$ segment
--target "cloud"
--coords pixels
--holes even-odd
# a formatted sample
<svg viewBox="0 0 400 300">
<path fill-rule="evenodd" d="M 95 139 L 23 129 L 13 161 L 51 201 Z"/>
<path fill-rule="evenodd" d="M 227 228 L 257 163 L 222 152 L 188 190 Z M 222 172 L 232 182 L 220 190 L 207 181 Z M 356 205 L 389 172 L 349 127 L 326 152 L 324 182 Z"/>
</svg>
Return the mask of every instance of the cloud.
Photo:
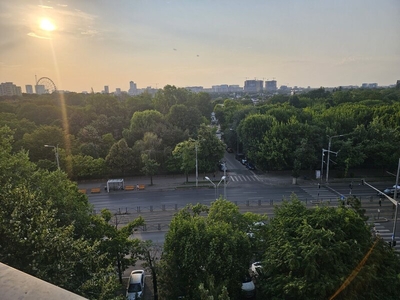
<svg viewBox="0 0 400 300">
<path fill-rule="evenodd" d="M 37 33 L 31 32 L 26 35 L 36 38 L 43 39 L 51 39 L 48 37 L 46 37 L 35 34 Z"/>
<path fill-rule="evenodd" d="M 37 5 L 41 8 L 46 9 L 53 9 L 53 7 L 44 5 Z"/>
</svg>

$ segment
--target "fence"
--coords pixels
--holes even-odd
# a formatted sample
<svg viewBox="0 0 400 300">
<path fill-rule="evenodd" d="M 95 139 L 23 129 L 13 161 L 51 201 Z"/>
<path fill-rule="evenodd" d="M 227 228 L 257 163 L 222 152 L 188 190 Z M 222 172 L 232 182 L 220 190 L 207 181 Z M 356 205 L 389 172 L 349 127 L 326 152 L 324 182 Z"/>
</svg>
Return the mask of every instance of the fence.
<svg viewBox="0 0 400 300">
<path fill-rule="evenodd" d="M 182 204 L 162 204 L 158 205 L 140 206 L 119 208 L 111 211 L 114 215 L 114 218 L 111 222 L 117 226 L 122 226 L 127 224 L 139 216 L 144 217 L 146 224 L 138 228 L 138 230 L 145 231 L 161 231 L 168 230 L 170 222 L 174 214 L 186 206 Z M 358 197 L 361 202 L 361 208 L 366 209 L 366 214 L 370 219 L 375 220 L 381 217 L 393 218 L 395 212 L 391 205 L 390 201 L 384 201 L 382 208 L 382 201 L 379 197 L 369 196 L 364 197 Z M 272 218 L 274 214 L 273 208 L 281 204 L 283 200 L 267 199 L 254 199 L 256 200 L 232 201 L 238 207 L 241 212 L 250 211 L 260 214 L 265 214 Z M 298 199 L 308 207 L 329 206 L 336 207 L 342 204 L 342 200 L 335 198 L 328 198 L 316 200 L 305 199 Z M 207 203 L 203 203 L 209 206 L 212 202 Z M 375 209 L 379 206 L 380 209 Z M 94 211 L 95 214 L 99 212 Z"/>
</svg>

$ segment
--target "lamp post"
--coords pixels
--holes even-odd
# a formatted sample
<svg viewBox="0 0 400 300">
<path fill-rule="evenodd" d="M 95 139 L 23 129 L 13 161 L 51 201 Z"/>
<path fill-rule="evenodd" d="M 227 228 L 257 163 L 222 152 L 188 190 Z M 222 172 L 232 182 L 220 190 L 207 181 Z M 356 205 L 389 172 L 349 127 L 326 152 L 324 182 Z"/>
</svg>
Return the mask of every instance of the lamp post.
<svg viewBox="0 0 400 300">
<path fill-rule="evenodd" d="M 207 177 L 203 177 L 207 180 L 214 186 L 215 190 L 215 199 L 217 199 L 217 189 L 219 185 L 220 185 L 223 180 L 225 180 L 225 176 L 222 176 L 222 177 L 218 184 L 215 184 L 210 178 L 206 176 Z"/>
<path fill-rule="evenodd" d="M 60 169 L 59 158 L 58 147 L 58 143 L 57 146 L 51 145 L 46 144 L 46 145 L 43 146 L 49 148 L 54 148 L 56 160 L 58 169 Z"/>
<path fill-rule="evenodd" d="M 330 158 L 330 154 L 331 150 L 330 152 L 332 138 L 341 137 L 349 135 L 350 134 L 339 134 L 341 135 L 331 136 L 329 137 L 328 150 L 327 149 L 328 154 L 327 159 L 327 164 L 326 179 L 326 183 L 328 183 L 329 177 L 329 168 Z M 337 151 L 336 154 L 337 156 Z"/>
</svg>

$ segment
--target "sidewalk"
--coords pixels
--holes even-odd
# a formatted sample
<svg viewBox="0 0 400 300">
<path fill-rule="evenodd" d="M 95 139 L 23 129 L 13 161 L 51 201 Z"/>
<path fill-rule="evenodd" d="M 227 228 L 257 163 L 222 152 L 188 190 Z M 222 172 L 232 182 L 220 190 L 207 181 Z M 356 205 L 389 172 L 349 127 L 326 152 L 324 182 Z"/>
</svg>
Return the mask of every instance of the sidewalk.
<svg viewBox="0 0 400 300">
<path fill-rule="evenodd" d="M 150 185 L 151 181 L 149 176 L 145 176 L 129 177 L 124 178 L 124 186 L 134 186 L 136 191 L 136 185 L 144 185 L 146 190 L 166 190 L 180 188 L 192 188 L 196 187 L 196 180 L 195 175 L 190 175 L 189 178 L 188 183 L 186 183 L 186 178 L 183 174 L 181 175 L 159 175 L 153 176 L 153 185 Z M 78 188 L 86 191 L 87 194 L 90 194 L 92 189 L 100 189 L 100 193 L 106 192 L 105 187 L 108 179 L 101 179 L 99 180 L 86 180 L 77 182 Z M 209 187 L 210 183 L 199 175 L 198 186 L 203 187 Z M 119 179 L 117 178 L 109 178 L 112 179 Z"/>
<path fill-rule="evenodd" d="M 196 188 L 196 179 L 195 174 L 190 174 L 188 182 L 187 184 L 185 174 L 177 174 L 175 175 L 157 175 L 153 176 L 153 185 L 150 185 L 151 181 L 149 176 L 128 177 L 124 178 L 124 186 L 133 186 L 135 191 L 137 185 L 144 185 L 144 190 L 167 190 L 183 188 Z M 256 174 L 265 184 L 272 185 L 284 185 L 289 187 L 293 185 L 293 179 L 291 175 L 291 171 L 284 171 L 262 172 L 257 171 Z M 108 179 L 101 179 L 99 180 L 85 180 L 77 182 L 78 188 L 82 190 L 85 190 L 86 194 L 90 194 L 92 189 L 97 189 L 97 193 L 105 193 L 105 188 Z M 297 186 L 316 186 L 321 181 L 302 175 L 297 180 Z M 361 178 L 332 178 L 330 182 L 333 185 L 345 182 L 361 182 Z M 198 179 L 198 187 L 202 187 L 206 188 L 211 187 L 211 183 L 204 179 L 204 174 L 199 174 Z M 384 178 L 376 178 L 370 177 L 369 181 L 382 181 Z M 220 178 L 223 176 L 223 172 L 217 172 L 215 178 Z M 210 178 L 214 178 L 212 174 L 205 174 Z M 118 179 L 116 178 L 108 178 L 111 179 Z"/>
</svg>

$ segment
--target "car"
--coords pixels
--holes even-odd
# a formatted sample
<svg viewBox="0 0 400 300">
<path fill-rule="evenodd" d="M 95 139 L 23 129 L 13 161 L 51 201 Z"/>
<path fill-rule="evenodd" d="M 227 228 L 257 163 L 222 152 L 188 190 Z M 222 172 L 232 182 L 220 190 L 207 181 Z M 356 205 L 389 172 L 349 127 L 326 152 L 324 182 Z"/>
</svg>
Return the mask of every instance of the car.
<svg viewBox="0 0 400 300">
<path fill-rule="evenodd" d="M 380 196 L 384 194 L 390 196 L 394 196 L 395 191 L 396 189 L 394 185 L 393 187 L 389 187 L 379 192 L 378 191 L 378 196 Z M 397 197 L 399 197 L 400 195 L 400 189 L 398 186 L 397 191 Z"/>
<path fill-rule="evenodd" d="M 222 162 L 223 163 L 219 163 L 219 170 L 225 172 L 229 171 L 228 170 L 226 164 Z"/>
<path fill-rule="evenodd" d="M 250 162 L 248 162 L 247 161 L 246 166 L 249 170 L 255 170 L 255 166 Z"/>
<path fill-rule="evenodd" d="M 246 298 L 254 298 L 255 294 L 255 286 L 253 280 L 250 275 L 246 275 L 243 280 L 242 283 L 241 289 L 243 297 Z"/>
<path fill-rule="evenodd" d="M 244 157 L 241 161 L 242 164 L 245 165 L 247 164 L 247 159 L 245 158 Z"/>
<path fill-rule="evenodd" d="M 132 271 L 129 277 L 126 294 L 126 299 L 131 300 L 142 299 L 145 285 L 145 271 L 143 270 L 136 270 Z"/>
<path fill-rule="evenodd" d="M 237 153 L 235 156 L 236 160 L 240 161 L 241 163 L 242 159 L 245 159 L 245 154 L 241 153 Z"/>
<path fill-rule="evenodd" d="M 233 153 L 233 149 L 229 147 L 227 147 L 226 150 L 228 153 Z"/>
<path fill-rule="evenodd" d="M 261 262 L 257 261 L 259 262 L 256 262 L 252 263 L 251 267 L 251 271 L 253 275 L 254 276 L 256 277 L 260 275 L 262 271 L 262 267 Z"/>
</svg>

